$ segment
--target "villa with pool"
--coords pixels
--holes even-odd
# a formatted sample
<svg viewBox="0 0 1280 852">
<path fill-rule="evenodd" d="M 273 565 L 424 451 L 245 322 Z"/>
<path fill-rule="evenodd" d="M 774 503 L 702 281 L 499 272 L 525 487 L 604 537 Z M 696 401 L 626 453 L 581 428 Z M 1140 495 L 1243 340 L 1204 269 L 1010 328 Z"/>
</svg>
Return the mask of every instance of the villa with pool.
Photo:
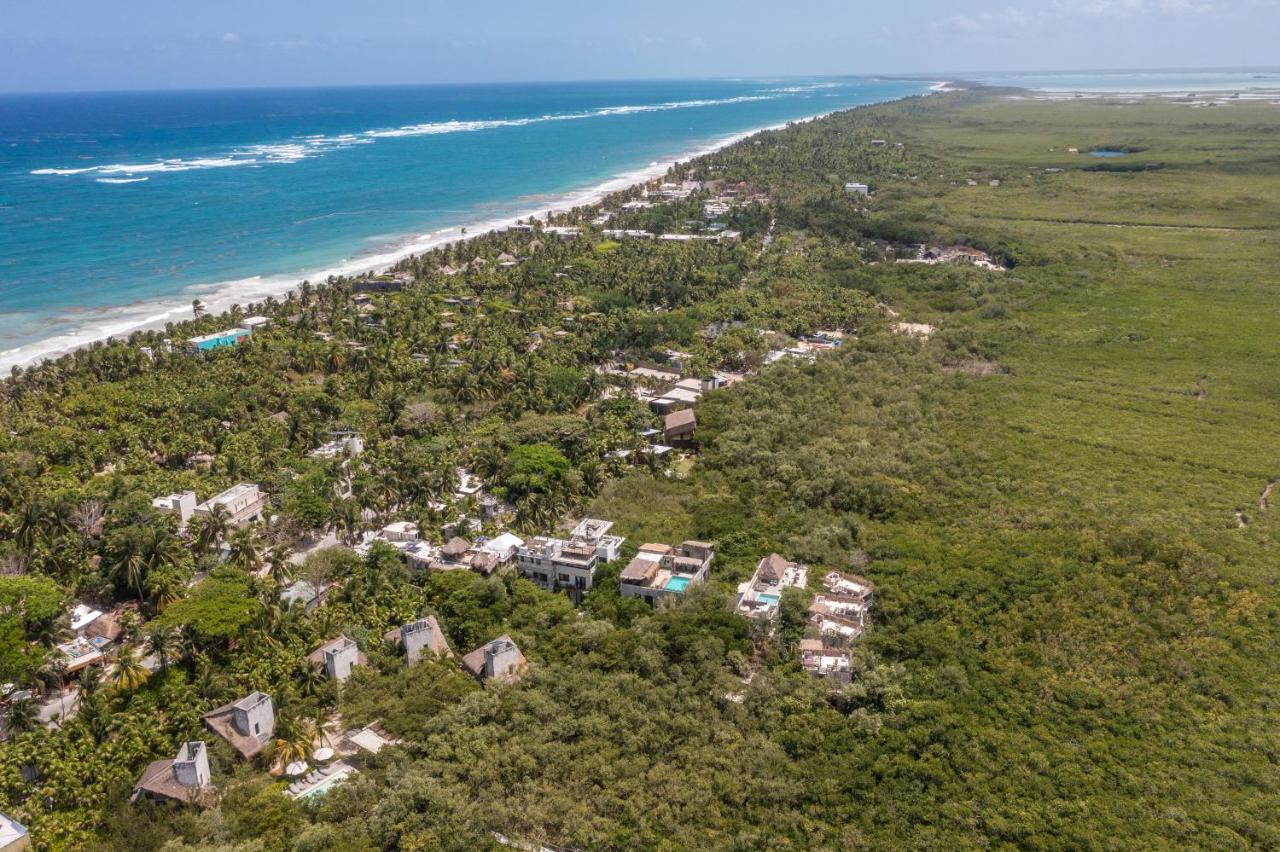
<svg viewBox="0 0 1280 852">
<path fill-rule="evenodd" d="M 620 575 L 620 593 L 622 597 L 642 598 L 654 607 L 660 599 L 683 594 L 689 586 L 706 580 L 714 555 L 715 545 L 709 542 L 685 541 L 677 547 L 661 544 L 644 544 Z"/>
</svg>

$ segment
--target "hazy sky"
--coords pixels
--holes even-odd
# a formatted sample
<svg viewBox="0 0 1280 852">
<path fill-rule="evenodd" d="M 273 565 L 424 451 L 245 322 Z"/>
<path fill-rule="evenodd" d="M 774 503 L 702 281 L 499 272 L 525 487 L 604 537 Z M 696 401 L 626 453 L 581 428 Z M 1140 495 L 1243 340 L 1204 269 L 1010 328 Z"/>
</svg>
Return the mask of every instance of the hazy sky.
<svg viewBox="0 0 1280 852">
<path fill-rule="evenodd" d="M 939 0 L 743 0 L 713 3 L 696 0 L 486 0 L 251 0 L 0 0 L 0 91 L 27 91 L 712 76 L 1114 68 L 1259 66 L 1280 63 L 1280 0 L 975 0 L 961 4 Z"/>
</svg>

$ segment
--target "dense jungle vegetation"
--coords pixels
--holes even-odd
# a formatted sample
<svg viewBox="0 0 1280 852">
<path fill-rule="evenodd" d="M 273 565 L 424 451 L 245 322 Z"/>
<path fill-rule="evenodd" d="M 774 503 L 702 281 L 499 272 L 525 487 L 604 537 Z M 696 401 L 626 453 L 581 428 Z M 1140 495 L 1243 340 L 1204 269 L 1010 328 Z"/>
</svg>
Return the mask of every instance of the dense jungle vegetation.
<svg viewBox="0 0 1280 852">
<path fill-rule="evenodd" d="M 81 676 L 79 713 L 48 728 L 18 712 L 0 752 L 0 809 L 30 826 L 37 848 L 220 850 L 479 849 L 508 838 L 566 849 L 1031 848 L 1268 848 L 1280 845 L 1280 506 L 1263 492 L 1280 474 L 1280 358 L 1274 318 L 1280 256 L 1280 107 L 1259 101 L 1201 110 L 1179 102 L 1041 101 L 988 90 L 908 99 L 769 132 L 677 168 L 675 176 L 737 184 L 769 195 L 729 216 L 744 240 L 723 245 L 496 233 L 403 263 L 415 285 L 356 304 L 351 281 L 334 280 L 228 317 L 198 317 L 167 336 L 214 332 L 255 311 L 274 318 L 248 345 L 203 356 L 158 351 L 163 332 L 148 332 L 14 375 L 0 394 L 0 679 L 58 688 L 63 678 L 47 655 L 70 601 L 138 602 L 111 673 Z M 473 508 L 446 500 L 462 464 L 516 506 L 516 529 L 546 531 L 581 513 L 613 519 L 629 545 L 694 537 L 719 544 L 710 584 L 657 611 L 618 596 L 613 562 L 580 608 L 513 575 L 411 574 L 394 551 L 329 550 L 294 568 L 285 557 L 297 538 L 332 528 L 345 540 L 391 519 L 414 519 L 437 540 Z M 286 751 L 341 715 L 344 727 L 376 720 L 402 740 L 315 804 L 294 803 L 265 772 L 212 741 L 220 803 L 206 810 L 128 803 L 141 769 L 200 732 L 199 714 L 257 688 L 275 697 Z M 795 663 L 797 599 L 788 595 L 776 636 L 759 636 L 731 609 L 732 591 L 771 550 L 816 566 L 856 570 L 877 585 L 873 625 L 856 649 L 856 678 L 838 691 Z M 758 371 L 698 403 L 697 458 L 671 468 L 627 466 L 610 455 L 658 420 L 629 397 L 602 400 L 604 359 L 648 360 L 667 347 L 691 353 L 694 367 Z M 459 654 L 509 632 L 532 662 L 519 685 L 481 687 L 450 661 L 406 667 L 380 639 L 388 627 L 434 612 Z M 276 521 L 241 532 L 201 523 L 187 542 L 149 500 L 179 488 L 208 494 L 245 479 L 271 493 Z M 306 653 L 343 630 L 371 657 L 339 690 L 302 661 Z M 341 466 L 304 455 L 336 429 L 360 430 L 368 444 L 347 499 L 334 495 Z M 851 331 L 838 352 L 762 366 L 770 331 L 792 338 L 824 327 Z M 896 263 L 911 244 L 979 246 L 1011 268 Z M 613 226 L 675 230 L 702 206 L 694 200 L 618 216 Z M 296 575 L 337 586 L 315 612 L 280 605 L 279 590 Z M 1127 145 L 1161 169 L 1101 172 L 1082 150 Z M 895 332 L 898 321 L 934 326 L 928 338 Z M 843 191 L 853 180 L 871 184 L 870 200 Z M 146 653 L 165 662 L 149 676 L 136 663 Z"/>
</svg>

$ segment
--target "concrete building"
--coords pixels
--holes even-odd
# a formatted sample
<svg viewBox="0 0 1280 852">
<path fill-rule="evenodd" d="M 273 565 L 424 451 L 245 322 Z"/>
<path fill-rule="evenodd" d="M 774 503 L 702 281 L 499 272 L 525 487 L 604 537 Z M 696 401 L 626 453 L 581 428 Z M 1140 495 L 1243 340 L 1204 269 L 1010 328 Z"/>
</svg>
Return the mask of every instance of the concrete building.
<svg viewBox="0 0 1280 852">
<path fill-rule="evenodd" d="M 31 844 L 29 832 L 26 827 L 4 814 L 0 812 L 0 851 L 5 852 L 21 852 L 30 848 Z"/>
<path fill-rule="evenodd" d="M 206 745 L 203 741 L 189 741 L 183 743 L 174 759 L 152 762 L 134 786 L 131 800 L 135 801 L 143 797 L 158 801 L 205 804 L 211 799 L 212 785 Z"/>
<path fill-rule="evenodd" d="M 527 667 L 527 660 L 509 635 L 502 635 L 463 657 L 462 664 L 472 675 L 483 681 L 495 680 L 511 683 L 517 682 Z"/>
<path fill-rule="evenodd" d="M 807 583 L 807 567 L 799 563 L 788 561 L 776 553 L 761 559 L 751 579 L 740 585 L 738 591 L 737 609 L 739 613 L 762 624 L 769 624 L 777 614 L 782 590 L 789 587 L 804 588 Z"/>
<path fill-rule="evenodd" d="M 364 442 L 362 436 L 356 433 L 342 433 L 308 453 L 308 457 L 314 459 L 321 459 L 336 458 L 344 456 L 357 457 L 364 451 Z"/>
<path fill-rule="evenodd" d="M 571 541 L 550 537 L 538 536 L 527 541 L 517 550 L 516 557 L 517 567 L 523 575 L 548 591 L 566 591 L 575 603 L 580 603 L 582 598 L 592 586 L 595 570 L 600 561 L 596 547 L 585 542 Z"/>
<path fill-rule="evenodd" d="M 865 197 L 869 196 L 869 187 L 866 183 L 850 182 L 845 184 L 845 192 L 849 194 L 854 194 L 861 195 Z"/>
<path fill-rule="evenodd" d="M 581 542 L 596 548 L 599 560 L 604 563 L 612 562 L 617 557 L 626 538 L 609 534 L 614 522 L 592 518 L 583 518 L 574 528 L 571 532 L 571 539 L 576 542 Z"/>
<path fill-rule="evenodd" d="M 428 616 L 406 624 L 399 628 L 399 637 L 404 649 L 407 662 L 413 664 L 419 661 L 425 652 L 432 653 L 439 657 L 452 656 L 452 652 L 436 618 L 432 616 Z"/>
<path fill-rule="evenodd" d="M 196 510 L 197 502 L 195 491 L 181 491 L 163 497 L 159 497 L 152 500 L 152 507 L 160 512 L 176 514 L 179 520 L 178 527 L 180 531 L 184 531 Z"/>
<path fill-rule="evenodd" d="M 212 513 L 215 506 L 220 508 L 226 513 L 229 525 L 239 526 L 262 519 L 264 510 L 267 504 L 267 496 L 261 492 L 256 484 L 248 483 L 240 483 L 195 506 L 194 515 L 207 515 Z"/>
<path fill-rule="evenodd" d="M 678 548 L 663 544 L 643 544 L 636 555 L 620 574 L 620 596 L 645 599 L 652 607 L 664 598 L 683 594 L 689 586 L 703 582 L 708 575 L 714 556 L 715 544 L 690 540 L 682 543 Z"/>
<path fill-rule="evenodd" d="M 800 644 L 800 660 L 802 668 L 813 676 L 827 678 L 841 684 L 849 683 L 852 678 L 852 660 L 848 651 L 844 649 L 827 647 L 821 639 L 801 639 Z"/>
<path fill-rule="evenodd" d="M 341 682 L 346 680 L 356 666 L 367 665 L 367 658 L 360 652 L 356 643 L 344 635 L 340 635 L 309 654 L 307 659 L 314 665 L 320 667 L 328 678 Z"/>
<path fill-rule="evenodd" d="M 244 758 L 252 758 L 263 750 L 270 741 L 274 733 L 275 715 L 271 697 L 261 692 L 253 692 L 247 696 L 206 713 L 202 718 L 205 727 L 225 740 Z"/>
</svg>

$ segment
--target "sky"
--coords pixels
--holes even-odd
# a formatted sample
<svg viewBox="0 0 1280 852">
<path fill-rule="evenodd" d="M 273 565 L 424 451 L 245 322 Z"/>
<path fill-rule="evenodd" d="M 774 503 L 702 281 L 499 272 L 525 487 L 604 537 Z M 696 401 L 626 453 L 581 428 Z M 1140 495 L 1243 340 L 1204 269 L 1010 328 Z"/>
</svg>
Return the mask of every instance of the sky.
<svg viewBox="0 0 1280 852">
<path fill-rule="evenodd" d="M 24 92 L 272 86 L 907 73 L 982 71 L 1274 66 L 1280 59 L 1280 0 L 969 0 L 962 5 L 949 0 L 629 0 L 450 0 L 124 0 L 0 0 L 0 91 Z"/>
</svg>

